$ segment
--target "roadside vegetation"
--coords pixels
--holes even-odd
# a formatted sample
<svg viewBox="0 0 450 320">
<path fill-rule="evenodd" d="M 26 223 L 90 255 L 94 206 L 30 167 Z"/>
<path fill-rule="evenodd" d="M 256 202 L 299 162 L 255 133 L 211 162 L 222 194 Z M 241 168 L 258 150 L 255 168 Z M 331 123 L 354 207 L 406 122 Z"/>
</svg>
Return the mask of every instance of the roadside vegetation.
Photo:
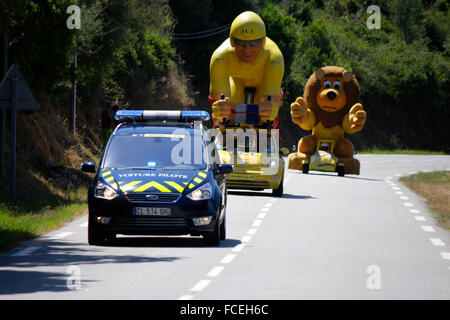
<svg viewBox="0 0 450 320">
<path fill-rule="evenodd" d="M 385 150 L 377 148 L 369 148 L 369 149 L 358 151 L 359 154 L 394 154 L 415 155 L 444 155 L 446 154 L 442 151 L 437 151 L 419 150 L 403 149 L 399 149 Z"/>
<path fill-rule="evenodd" d="M 20 242 L 34 238 L 52 230 L 59 228 L 76 217 L 86 213 L 86 188 L 75 190 L 69 190 L 67 199 L 48 198 L 32 201 L 26 201 L 19 204 L 12 205 L 0 204 L 0 252 L 10 249 Z"/>
<path fill-rule="evenodd" d="M 176 0 L 127 1 L 117 0 L 6 0 L 0 2 L 0 38 L 7 31 L 9 39 L 8 66 L 17 63 L 40 105 L 38 111 L 22 111 L 18 112 L 17 149 L 17 198 L 14 203 L 9 201 L 9 144 L 10 116 L 6 117 L 4 164 L 0 171 L 0 242 L 16 234 L 20 240 L 37 235 L 59 224 L 51 220 L 50 216 L 60 216 L 63 222 L 67 216 L 81 213 L 85 197 L 73 197 L 74 190 L 86 190 L 92 176 L 80 173 L 79 166 L 82 161 L 98 161 L 103 147 L 100 122 L 101 109 L 106 100 L 112 100 L 127 109 L 202 109 L 211 112 L 207 99 L 209 87 L 209 62 L 211 54 L 228 36 L 228 27 L 238 14 L 249 9 L 259 13 L 265 22 L 268 36 L 277 43 L 284 55 L 286 70 L 282 86 L 285 96 L 279 116 L 282 145 L 291 148 L 305 133 L 290 120 L 290 103 L 303 94 L 304 86 L 311 73 L 323 65 L 339 65 L 353 71 L 361 87 L 361 101 L 369 116 L 366 126 L 360 133 L 349 136 L 356 149 L 374 153 L 397 152 L 411 154 L 450 154 L 448 131 L 450 125 L 449 91 L 450 83 L 450 15 L 448 0 L 377 0 L 229 0 L 180 1 Z M 69 30 L 66 26 L 68 5 L 77 4 L 81 9 L 81 30 Z M 381 29 L 368 30 L 366 22 L 370 15 L 366 9 L 371 5 L 378 5 L 381 11 Z M 77 131 L 72 133 L 72 93 L 73 81 L 77 79 Z M 74 68 L 75 52 L 79 66 Z"/>
<path fill-rule="evenodd" d="M 412 190 L 426 199 L 427 199 L 431 211 L 437 220 L 440 226 L 450 232 L 450 171 L 435 171 L 437 172 L 420 173 L 405 177 L 401 177 L 400 180 L 401 181 Z"/>
</svg>

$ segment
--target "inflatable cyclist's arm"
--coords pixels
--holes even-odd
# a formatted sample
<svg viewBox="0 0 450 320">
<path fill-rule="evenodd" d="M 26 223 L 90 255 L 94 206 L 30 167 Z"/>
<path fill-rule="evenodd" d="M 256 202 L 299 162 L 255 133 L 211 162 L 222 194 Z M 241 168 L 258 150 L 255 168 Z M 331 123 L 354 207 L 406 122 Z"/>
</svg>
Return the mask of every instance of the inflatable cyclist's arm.
<svg viewBox="0 0 450 320">
<path fill-rule="evenodd" d="M 211 58 L 210 65 L 210 96 L 215 100 L 220 99 L 220 95 L 223 94 L 229 97 L 231 93 L 229 78 L 229 74 L 225 58 L 225 54 L 220 50 L 216 50 L 213 54 Z"/>
<path fill-rule="evenodd" d="M 263 85 L 262 96 L 272 96 L 273 105 L 272 114 L 270 118 L 272 120 L 277 116 L 279 108 L 281 104 L 281 85 L 284 73 L 284 61 L 281 52 L 278 50 L 272 53 L 267 66 L 265 72 L 263 76 Z"/>
</svg>

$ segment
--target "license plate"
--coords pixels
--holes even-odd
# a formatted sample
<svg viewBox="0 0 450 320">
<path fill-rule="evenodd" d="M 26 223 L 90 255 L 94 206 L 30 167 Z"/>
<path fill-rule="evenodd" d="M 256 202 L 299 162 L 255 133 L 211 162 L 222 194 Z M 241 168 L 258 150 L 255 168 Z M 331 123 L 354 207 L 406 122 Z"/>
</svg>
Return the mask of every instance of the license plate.
<svg viewBox="0 0 450 320">
<path fill-rule="evenodd" d="M 255 180 L 255 176 L 251 174 L 230 174 L 232 175 L 228 175 L 228 179 L 231 180 L 249 180 L 253 181 Z"/>
<path fill-rule="evenodd" d="M 135 207 L 134 210 L 134 214 L 137 216 L 166 216 L 171 215 L 171 208 L 164 208 L 146 207 Z"/>
</svg>

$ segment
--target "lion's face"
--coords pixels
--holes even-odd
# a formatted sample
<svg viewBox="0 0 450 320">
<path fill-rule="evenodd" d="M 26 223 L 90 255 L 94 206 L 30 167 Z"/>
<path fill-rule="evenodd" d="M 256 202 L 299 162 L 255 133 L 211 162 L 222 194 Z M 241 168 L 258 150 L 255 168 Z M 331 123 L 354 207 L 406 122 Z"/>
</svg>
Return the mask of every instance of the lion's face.
<svg viewBox="0 0 450 320">
<path fill-rule="evenodd" d="M 327 112 L 335 112 L 343 108 L 346 104 L 347 100 L 346 95 L 344 90 L 343 79 L 342 77 L 326 77 L 321 80 L 321 88 L 317 91 L 316 101 L 320 108 Z"/>
<path fill-rule="evenodd" d="M 351 72 L 336 66 L 326 66 L 319 69 L 311 75 L 305 87 L 304 98 L 309 108 L 315 113 L 316 119 L 316 124 L 320 122 L 327 128 L 329 128 L 337 125 L 341 125 L 342 120 L 345 115 L 355 103 L 359 102 L 359 86 L 357 81 Z"/>
</svg>

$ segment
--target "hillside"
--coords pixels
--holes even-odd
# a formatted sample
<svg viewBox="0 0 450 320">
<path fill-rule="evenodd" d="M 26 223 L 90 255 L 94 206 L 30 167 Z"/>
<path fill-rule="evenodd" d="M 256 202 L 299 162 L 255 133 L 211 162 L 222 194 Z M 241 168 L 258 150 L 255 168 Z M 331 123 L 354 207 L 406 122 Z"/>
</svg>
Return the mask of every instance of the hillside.
<svg viewBox="0 0 450 320">
<path fill-rule="evenodd" d="M 362 102 L 368 114 L 368 122 L 363 131 L 350 137 L 358 150 L 373 148 L 393 149 L 397 148 L 420 149 L 449 152 L 448 129 L 450 125 L 450 112 L 448 106 L 450 82 L 449 11 L 447 0 L 374 1 L 354 0 L 325 1 L 317 0 L 294 0 L 188 1 L 165 0 L 147 1 L 94 0 L 74 1 L 7 1 L 0 2 L 0 32 L 9 34 L 8 64 L 18 64 L 41 106 L 36 112 L 19 112 L 17 149 L 18 153 L 17 182 L 18 200 L 39 200 L 53 198 L 61 200 L 70 198 L 71 190 L 84 189 L 90 178 L 79 171 L 79 163 L 86 160 L 97 161 L 102 149 L 100 114 L 105 100 L 112 100 L 127 108 L 161 109 L 198 108 L 211 111 L 207 98 L 209 86 L 209 60 L 213 51 L 227 36 L 227 27 L 238 14 L 246 10 L 258 12 L 266 23 L 268 35 L 278 44 L 285 58 L 286 69 L 283 85 L 285 97 L 280 113 L 280 127 L 284 146 L 292 147 L 304 133 L 290 121 L 289 104 L 303 94 L 303 87 L 312 71 L 324 65 L 340 65 L 354 72 L 362 89 Z M 9 118 L 7 114 L 5 164 L 0 182 L 0 201 L 7 201 L 9 188 Z M 81 8 L 81 30 L 66 28 L 68 6 L 77 3 Z M 366 11 L 369 5 L 377 5 L 381 11 L 380 29 L 368 29 L 367 20 L 371 15 Z M 72 135 L 72 83 L 77 79 L 77 133 Z M 75 51 L 78 59 L 77 70 L 73 66 Z M 220 30 L 206 34 L 205 30 Z"/>
</svg>

